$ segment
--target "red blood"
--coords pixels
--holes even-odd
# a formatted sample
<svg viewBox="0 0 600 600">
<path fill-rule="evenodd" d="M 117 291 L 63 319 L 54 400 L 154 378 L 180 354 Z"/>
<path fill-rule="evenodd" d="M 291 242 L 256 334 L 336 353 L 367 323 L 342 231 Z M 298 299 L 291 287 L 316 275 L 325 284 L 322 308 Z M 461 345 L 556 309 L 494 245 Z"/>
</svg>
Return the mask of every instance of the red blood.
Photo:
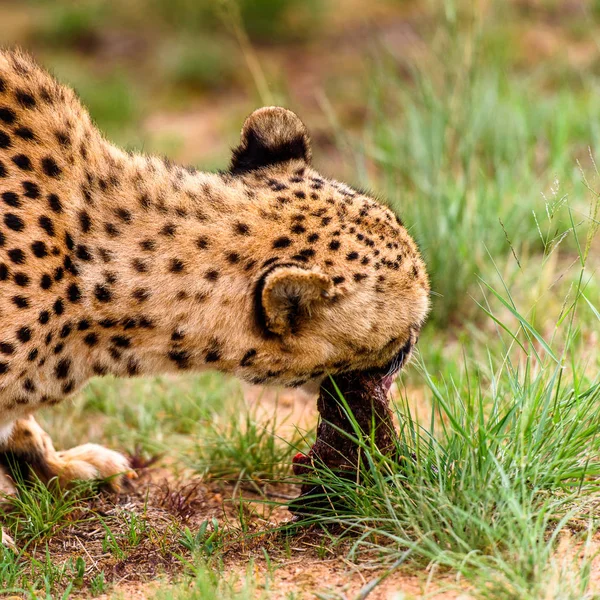
<svg viewBox="0 0 600 600">
<path fill-rule="evenodd" d="M 301 452 L 299 452 L 292 458 L 292 463 L 305 463 L 307 458 L 308 460 L 308 456 Z"/>
</svg>

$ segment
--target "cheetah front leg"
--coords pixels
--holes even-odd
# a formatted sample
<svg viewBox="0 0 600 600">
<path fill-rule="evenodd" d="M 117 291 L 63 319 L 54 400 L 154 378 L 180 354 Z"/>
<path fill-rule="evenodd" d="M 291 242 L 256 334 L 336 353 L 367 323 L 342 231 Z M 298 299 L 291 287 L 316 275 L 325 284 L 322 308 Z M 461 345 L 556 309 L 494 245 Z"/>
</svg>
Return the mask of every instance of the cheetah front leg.
<svg viewBox="0 0 600 600">
<path fill-rule="evenodd" d="M 43 430 L 32 416 L 16 420 L 10 435 L 0 447 L 0 460 L 10 472 L 18 471 L 26 477 L 33 471 L 42 481 L 47 482 L 56 477 L 61 487 L 66 487 L 75 480 L 104 480 L 114 490 L 119 491 L 124 477 L 131 478 L 136 476 L 130 467 L 128 459 L 119 453 L 96 444 L 84 444 L 65 451 L 56 451 L 48 434 Z"/>
<path fill-rule="evenodd" d="M 4 467 L 0 466 L 0 506 L 7 501 L 9 497 L 16 494 L 16 489 L 12 480 Z M 4 529 L 0 526 L 0 544 L 13 549 L 15 548 L 15 543 L 11 536 L 6 533 Z"/>
</svg>

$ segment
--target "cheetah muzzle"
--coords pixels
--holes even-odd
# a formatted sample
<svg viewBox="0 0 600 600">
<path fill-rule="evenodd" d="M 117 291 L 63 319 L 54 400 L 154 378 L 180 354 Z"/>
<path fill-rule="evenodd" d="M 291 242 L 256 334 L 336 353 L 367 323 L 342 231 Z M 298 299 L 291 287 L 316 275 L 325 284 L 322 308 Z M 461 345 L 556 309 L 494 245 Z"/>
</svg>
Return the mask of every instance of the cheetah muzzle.
<svg viewBox="0 0 600 600">
<path fill-rule="evenodd" d="M 310 138 L 304 125 L 294 113 L 279 107 L 263 107 L 247 117 L 228 170 L 215 174 L 177 166 L 161 158 L 122 151 L 102 137 L 72 90 L 60 84 L 23 52 L 0 51 L 0 452 L 31 468 L 45 480 L 57 477 L 64 485 L 75 479 L 108 478 L 116 488 L 130 469 L 124 456 L 92 444 L 58 452 L 32 416 L 40 408 L 53 405 L 78 391 L 91 377 L 108 374 L 129 377 L 212 368 L 255 384 L 295 386 L 389 369 L 402 351 L 405 362 L 429 310 L 429 284 L 425 267 L 415 243 L 398 217 L 379 201 L 347 185 L 322 176 L 312 168 Z M 0 490 L 11 485 L 6 469 L 0 465 Z"/>
</svg>

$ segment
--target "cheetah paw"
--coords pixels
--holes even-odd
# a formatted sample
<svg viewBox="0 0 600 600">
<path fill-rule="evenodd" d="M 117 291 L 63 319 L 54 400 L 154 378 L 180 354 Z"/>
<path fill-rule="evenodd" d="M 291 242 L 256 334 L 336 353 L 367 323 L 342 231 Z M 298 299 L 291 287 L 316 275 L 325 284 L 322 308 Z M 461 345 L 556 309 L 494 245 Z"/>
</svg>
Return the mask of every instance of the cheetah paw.
<svg viewBox="0 0 600 600">
<path fill-rule="evenodd" d="M 11 536 L 8 535 L 4 530 L 5 529 L 0 528 L 0 545 L 2 545 L 12 550 L 16 550 L 16 546 L 14 541 Z"/>
<path fill-rule="evenodd" d="M 125 479 L 132 479 L 137 477 L 136 473 L 131 469 L 128 458 L 119 453 L 96 444 L 88 443 L 63 451 L 57 452 L 58 459 L 62 463 L 57 473 L 61 484 L 67 484 L 74 480 L 92 480 L 97 479 L 104 480 L 115 492 L 120 490 Z"/>
</svg>

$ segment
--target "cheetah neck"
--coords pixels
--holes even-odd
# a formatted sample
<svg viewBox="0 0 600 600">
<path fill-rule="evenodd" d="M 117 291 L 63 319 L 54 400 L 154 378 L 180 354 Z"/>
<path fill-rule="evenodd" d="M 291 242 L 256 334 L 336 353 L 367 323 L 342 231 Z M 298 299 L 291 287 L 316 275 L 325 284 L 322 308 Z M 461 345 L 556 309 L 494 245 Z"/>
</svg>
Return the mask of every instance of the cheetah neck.
<svg viewBox="0 0 600 600">
<path fill-rule="evenodd" d="M 121 375 L 125 372 L 157 372 L 184 369 L 199 369 L 209 366 L 228 370 L 223 348 L 247 325 L 243 316 L 222 310 L 236 296 L 248 296 L 248 279 L 235 276 L 241 269 L 223 237 L 222 231 L 231 231 L 244 241 L 244 224 L 240 219 L 249 203 L 236 179 L 224 175 L 196 172 L 172 165 L 156 158 L 127 154 L 108 146 L 95 154 L 104 160 L 87 167 L 82 174 L 79 201 L 74 216 L 73 250 L 82 291 L 82 308 L 88 320 L 91 315 L 100 327 L 99 337 L 109 342 L 108 355 L 102 353 L 102 371 Z M 95 344 L 90 352 L 98 353 Z"/>
</svg>

